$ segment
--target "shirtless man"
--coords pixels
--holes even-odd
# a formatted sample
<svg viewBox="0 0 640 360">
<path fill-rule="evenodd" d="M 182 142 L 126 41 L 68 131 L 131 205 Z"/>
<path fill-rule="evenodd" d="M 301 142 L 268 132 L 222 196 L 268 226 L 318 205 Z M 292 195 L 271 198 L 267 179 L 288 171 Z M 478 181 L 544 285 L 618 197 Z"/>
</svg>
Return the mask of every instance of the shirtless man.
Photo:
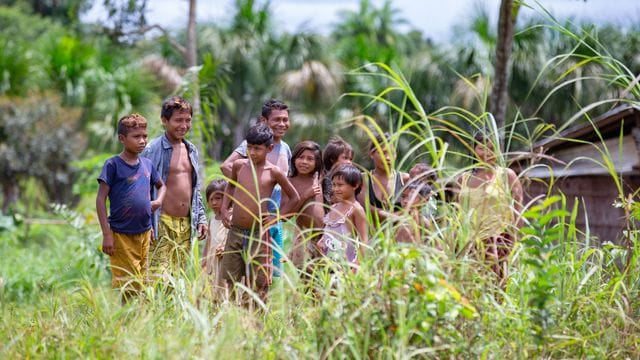
<svg viewBox="0 0 640 360">
<path fill-rule="evenodd" d="M 147 146 L 142 155 L 150 159 L 166 185 L 166 194 L 160 212 L 156 212 L 153 221 L 153 226 L 156 237 L 150 247 L 150 272 L 157 274 L 179 271 L 186 268 L 187 260 L 190 253 L 192 230 L 195 229 L 200 240 L 205 239 L 207 232 L 207 222 L 204 205 L 200 192 L 201 178 L 198 172 L 199 157 L 196 147 L 184 138 L 191 128 L 192 114 L 192 105 L 181 97 L 175 96 L 163 101 L 161 112 L 161 119 L 165 130 L 164 134 L 156 138 Z"/>
<path fill-rule="evenodd" d="M 229 288 L 244 277 L 249 279 L 251 287 L 256 290 L 264 301 L 271 280 L 271 246 L 269 239 L 263 240 L 267 234 L 263 227 L 275 223 L 274 213 L 269 212 L 267 204 L 277 184 L 291 201 L 286 204 L 281 211 L 283 215 L 291 212 L 291 207 L 299 201 L 299 195 L 288 179 L 285 173 L 277 166 L 267 161 L 267 155 L 274 147 L 272 129 L 261 123 L 249 129 L 246 138 L 248 159 L 236 159 L 232 165 L 230 179 L 225 192 L 221 209 L 223 223 L 230 228 L 221 265 L 222 278 Z M 230 211 L 230 204 L 234 205 Z M 250 273 L 246 274 L 247 267 Z"/>
</svg>

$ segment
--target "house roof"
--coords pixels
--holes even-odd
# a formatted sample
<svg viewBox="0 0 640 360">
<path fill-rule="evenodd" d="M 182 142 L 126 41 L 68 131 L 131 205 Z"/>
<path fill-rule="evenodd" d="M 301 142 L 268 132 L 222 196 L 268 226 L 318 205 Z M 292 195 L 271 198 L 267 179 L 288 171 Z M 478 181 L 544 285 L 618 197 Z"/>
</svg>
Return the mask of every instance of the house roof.
<svg viewBox="0 0 640 360">
<path fill-rule="evenodd" d="M 640 122 L 640 106 L 627 104 L 617 107 L 597 117 L 590 122 L 576 125 L 569 128 L 557 135 L 537 142 L 533 146 L 534 149 L 542 147 L 548 152 L 559 147 L 570 147 L 574 145 L 569 139 L 577 139 L 587 141 L 594 141 L 599 140 L 598 132 L 604 139 L 613 136 L 619 136 L 621 126 L 624 125 L 624 134 L 628 133 L 632 127 L 636 126 L 635 122 Z M 623 123 L 622 119 L 635 118 L 634 121 L 626 121 Z"/>
<path fill-rule="evenodd" d="M 534 157 L 538 158 L 535 166 L 520 170 L 530 177 L 542 178 L 593 175 L 610 175 L 611 171 L 620 174 L 640 174 L 640 155 L 638 151 L 640 139 L 636 139 L 631 130 L 635 127 L 640 128 L 640 106 L 630 105 L 623 105 L 615 108 L 595 118 L 590 122 L 571 127 L 552 137 L 537 142 L 533 145 L 533 149 L 544 149 L 544 155 L 536 151 L 521 155 L 515 159 L 514 166 L 522 166 L 521 161 Z M 607 163 L 613 168 L 608 168 Z"/>
</svg>

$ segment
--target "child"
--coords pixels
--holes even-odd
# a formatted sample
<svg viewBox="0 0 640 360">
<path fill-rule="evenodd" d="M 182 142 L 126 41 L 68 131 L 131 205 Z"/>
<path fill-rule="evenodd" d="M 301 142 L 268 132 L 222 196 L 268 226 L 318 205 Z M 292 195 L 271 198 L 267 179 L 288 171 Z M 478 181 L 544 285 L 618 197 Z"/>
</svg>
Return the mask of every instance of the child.
<svg viewBox="0 0 640 360">
<path fill-rule="evenodd" d="M 395 170 L 393 166 L 395 155 L 395 150 L 391 143 L 391 136 L 386 133 L 383 134 L 378 134 L 369 146 L 369 155 L 374 164 L 374 168 L 365 174 L 364 183 L 365 191 L 359 194 L 358 199 L 361 205 L 373 214 L 373 226 L 387 218 L 389 214 L 393 215 L 393 212 L 400 209 L 400 205 L 399 198 L 402 191 L 403 187 L 409 180 L 409 174 Z"/>
<path fill-rule="evenodd" d="M 418 181 L 414 181 L 407 185 L 403 190 L 400 197 L 401 206 L 408 214 L 411 220 L 408 222 L 402 222 L 397 233 L 397 242 L 404 243 L 421 243 L 425 238 L 426 232 L 431 226 L 430 220 L 422 214 L 422 210 L 430 200 L 432 189 L 428 184 Z"/>
<path fill-rule="evenodd" d="M 96 209 L 103 236 L 102 252 L 110 256 L 113 288 L 119 288 L 129 284 L 123 291 L 122 298 L 123 303 L 140 288 L 140 281 L 130 282 L 129 276 L 144 278 L 147 268 L 147 260 L 150 243 L 153 237 L 151 220 L 152 212 L 160 207 L 165 195 L 165 185 L 149 159 L 138 157 L 147 144 L 147 123 L 145 118 L 138 114 L 123 116 L 118 122 L 118 140 L 125 147 L 120 154 L 107 159 L 98 178 L 99 186 L 96 202 Z M 158 196 L 152 202 L 150 198 L 152 184 L 157 189 Z M 107 218 L 106 202 L 107 196 L 110 202 L 109 217 Z"/>
<path fill-rule="evenodd" d="M 324 215 L 323 204 L 322 190 L 319 184 L 319 178 L 322 171 L 322 157 L 320 146 L 316 143 L 312 141 L 303 141 L 295 146 L 293 153 L 291 175 L 289 179 L 293 186 L 298 191 L 300 198 L 298 204 L 292 206 L 291 210 L 299 213 L 296 219 L 296 233 L 293 247 L 291 251 L 290 257 L 294 265 L 298 268 L 302 268 L 305 262 L 306 252 L 312 252 L 316 248 L 315 244 L 317 240 L 315 238 L 322 226 L 322 219 Z M 283 203 L 290 201 L 285 197 Z M 307 241 L 311 241 L 310 246 L 307 246 Z"/>
<path fill-rule="evenodd" d="M 186 138 L 192 126 L 193 107 L 185 98 L 173 96 L 163 101 L 161 108 L 161 121 L 164 128 L 164 133 L 152 140 L 141 155 L 151 160 L 167 187 L 165 199 L 159 211 L 155 213 L 152 221 L 156 240 L 151 244 L 149 262 L 151 275 L 156 279 L 163 275 L 186 270 L 191 249 L 193 234 L 197 234 L 198 239 L 203 240 L 207 234 L 207 221 L 204 203 L 200 192 L 202 177 L 199 171 L 200 158 L 197 147 Z M 154 191 L 152 191 L 152 198 L 157 198 Z"/>
<path fill-rule="evenodd" d="M 330 139 L 324 150 L 323 162 L 326 176 L 323 178 L 322 187 L 326 212 L 328 212 L 335 199 L 332 200 L 331 181 L 330 173 L 338 166 L 342 164 L 351 164 L 353 159 L 353 150 L 350 144 L 349 144 L 340 137 L 336 135 Z"/>
<path fill-rule="evenodd" d="M 424 181 L 428 185 L 432 186 L 437 180 L 437 175 L 435 169 L 423 162 L 417 162 L 409 171 L 409 178 L 413 181 Z"/>
<path fill-rule="evenodd" d="M 409 171 L 409 176 L 412 182 L 420 182 L 430 186 L 433 196 L 429 195 L 429 200 L 422 207 L 422 215 L 428 218 L 433 218 L 437 216 L 437 206 L 438 194 L 434 192 L 434 187 L 437 181 L 437 174 L 435 170 L 427 164 L 422 162 L 417 162 Z"/>
<path fill-rule="evenodd" d="M 276 222 L 272 214 L 268 214 L 267 207 L 274 187 L 278 184 L 290 200 L 281 210 L 282 215 L 290 212 L 291 205 L 295 205 L 300 200 L 297 191 L 291 184 L 282 170 L 266 160 L 266 156 L 273 148 L 273 131 L 263 123 L 250 127 L 246 137 L 248 158 L 234 160 L 229 183 L 226 188 L 221 209 L 223 223 L 230 228 L 222 260 L 222 278 L 228 287 L 245 277 L 250 281 L 250 285 L 264 301 L 271 279 L 271 245 L 266 227 Z M 263 235 L 267 236 L 267 241 L 262 241 Z M 228 210 L 233 201 L 232 211 Z"/>
<path fill-rule="evenodd" d="M 273 131 L 273 150 L 268 153 L 267 157 L 267 161 L 278 167 L 285 174 L 289 174 L 292 153 L 290 147 L 283 139 L 288 131 L 291 124 L 289 116 L 289 106 L 282 101 L 275 99 L 270 99 L 263 104 L 260 116 L 258 122 L 266 125 Z M 274 241 L 273 265 L 275 269 L 274 276 L 279 276 L 279 271 L 281 267 L 281 261 L 283 245 L 283 233 L 282 224 L 279 222 L 269 228 L 270 234 Z M 221 171 L 225 176 L 230 177 L 233 163 L 236 159 L 247 158 L 247 144 L 244 140 L 225 161 L 221 165 Z M 267 206 L 269 211 L 274 213 L 279 210 L 282 195 L 280 187 L 276 185 Z"/>
<path fill-rule="evenodd" d="M 366 244 L 368 240 L 366 216 L 363 208 L 356 200 L 356 196 L 362 188 L 362 174 L 354 165 L 344 164 L 336 168 L 331 174 L 332 187 L 336 201 L 324 218 L 324 234 L 318 245 L 323 254 L 335 260 L 344 261 L 354 269 L 358 263 L 358 249 L 361 259 L 364 255 L 363 247 L 359 243 Z"/>
<path fill-rule="evenodd" d="M 228 183 L 222 179 L 218 179 L 210 182 L 206 189 L 206 196 L 209 207 L 214 213 L 210 220 L 208 228 L 209 232 L 203 253 L 202 266 L 205 272 L 209 277 L 211 284 L 215 287 L 219 286 L 220 278 L 220 266 L 226 240 L 228 233 L 228 229 L 222 225 L 222 215 L 221 208 L 225 189 Z"/>
</svg>

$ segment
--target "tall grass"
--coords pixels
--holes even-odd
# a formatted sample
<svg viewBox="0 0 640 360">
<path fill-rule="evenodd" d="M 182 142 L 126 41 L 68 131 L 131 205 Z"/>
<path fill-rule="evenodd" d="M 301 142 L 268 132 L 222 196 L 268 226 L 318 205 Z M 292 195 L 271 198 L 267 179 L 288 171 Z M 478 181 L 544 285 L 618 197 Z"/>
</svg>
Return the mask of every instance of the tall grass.
<svg viewBox="0 0 640 360">
<path fill-rule="evenodd" d="M 488 265 L 463 251 L 474 240 L 455 203 L 441 202 L 438 209 L 443 219 L 424 245 L 399 245 L 394 241 L 398 226 L 387 222 L 375 229 L 359 270 L 354 273 L 319 267 L 310 278 L 286 263 L 284 276 L 274 284 L 265 308 L 248 309 L 228 300 L 213 302 L 208 296 L 207 282 L 200 270 L 197 247 L 187 271 L 168 279 L 169 287 L 149 286 L 140 298 L 121 306 L 118 292 L 109 288 L 106 258 L 98 252 L 99 233 L 90 208 L 83 215 L 59 206 L 54 213 L 68 225 L 24 225 L 0 232 L 0 358 L 292 358 L 407 358 L 411 357 L 468 358 L 636 358 L 640 356 L 638 238 L 634 228 L 629 234 L 629 246 L 585 246 L 585 235 L 576 228 L 577 207 L 567 208 L 567 200 L 561 195 L 530 204 L 524 213 L 526 225 L 510 258 L 510 277 L 505 289 L 501 288 Z M 384 64 L 375 64 L 378 70 L 365 76 L 380 76 L 388 81 L 388 87 L 378 94 L 347 94 L 368 97 L 391 108 L 395 114 L 384 127 L 364 116 L 349 120 L 372 138 L 384 128 L 392 132 L 391 144 L 404 150 L 393 166 L 405 168 L 418 157 L 428 157 L 439 173 L 441 186 L 460 175 L 471 156 L 471 134 L 478 129 L 490 129 L 495 138 L 499 132 L 488 113 L 476 114 L 451 106 L 426 115 L 403 76 Z M 526 135 L 517 135 L 512 125 L 507 130 L 507 142 L 531 143 L 548 127 L 541 125 Z M 506 165 L 513 148 L 508 144 L 498 156 L 500 164 Z M 604 152 L 604 165 L 617 177 L 610 164 L 611 154 Z M 638 210 L 628 203 L 630 216 L 638 219 Z M 629 76 L 621 70 L 617 81 L 630 80 Z M 515 118 L 516 125 L 529 123 L 531 119 Z M 457 147 L 442 139 L 458 140 Z M 621 63 L 608 68 L 619 72 Z"/>
</svg>

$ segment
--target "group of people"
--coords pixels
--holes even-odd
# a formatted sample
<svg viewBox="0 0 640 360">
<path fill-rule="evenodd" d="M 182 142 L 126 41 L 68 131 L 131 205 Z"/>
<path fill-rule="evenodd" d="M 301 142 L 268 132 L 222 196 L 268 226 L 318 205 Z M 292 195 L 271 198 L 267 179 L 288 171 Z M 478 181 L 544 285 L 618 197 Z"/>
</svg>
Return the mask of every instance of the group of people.
<svg viewBox="0 0 640 360">
<path fill-rule="evenodd" d="M 337 135 L 322 150 L 318 143 L 308 140 L 298 143 L 292 151 L 284 139 L 290 125 L 288 105 L 277 99 L 264 102 L 258 122 L 249 129 L 244 140 L 220 166 L 225 178 L 213 180 L 205 189 L 206 201 L 213 214 L 208 222 L 200 192 L 202 178 L 198 171 L 199 158 L 196 147 L 184 138 L 191 128 L 192 106 L 184 99 L 175 95 L 162 103 L 161 118 L 165 133 L 147 144 L 146 120 L 138 114 L 123 116 L 118 123 L 118 137 L 124 151 L 106 161 L 100 175 L 96 207 L 103 235 L 103 252 L 110 256 L 113 287 L 122 288 L 123 300 L 136 293 L 147 279 L 157 279 L 185 268 L 191 252 L 193 232 L 200 240 L 207 238 L 201 263 L 213 287 L 221 291 L 232 291 L 239 282 L 253 289 L 264 300 L 275 276 L 279 276 L 285 258 L 304 271 L 316 260 L 337 265 L 355 272 L 365 255 L 366 245 L 373 230 L 384 221 L 397 223 L 396 242 L 423 243 L 434 223 L 433 186 L 437 179 L 431 166 L 418 162 L 407 174 L 393 169 L 394 149 L 387 134 L 379 134 L 367 149 L 374 166 L 371 171 L 363 171 L 352 163 L 354 148 Z M 467 214 L 481 241 L 481 252 L 501 278 L 505 277 L 504 264 L 514 240 L 513 230 L 522 202 L 522 188 L 513 170 L 496 166 L 492 142 L 479 135 L 473 142 L 480 165 L 458 177 L 455 185 L 462 213 Z M 284 249 L 283 220 L 295 217 L 294 232 L 290 252 Z M 107 218 L 106 201 L 108 196 L 110 209 Z"/>
</svg>

